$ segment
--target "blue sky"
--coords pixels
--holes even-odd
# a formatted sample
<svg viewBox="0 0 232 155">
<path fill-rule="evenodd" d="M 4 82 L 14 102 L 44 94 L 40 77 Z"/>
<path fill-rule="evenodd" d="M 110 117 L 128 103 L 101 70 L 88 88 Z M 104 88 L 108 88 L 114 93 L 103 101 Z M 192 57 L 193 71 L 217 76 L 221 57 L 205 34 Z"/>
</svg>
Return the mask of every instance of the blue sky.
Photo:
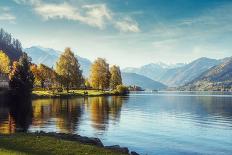
<svg viewBox="0 0 232 155">
<path fill-rule="evenodd" d="M 75 53 L 83 57 L 93 60 L 97 57 L 103 57 L 107 59 L 110 64 L 117 64 L 123 67 L 132 66 L 134 67 L 153 62 L 164 62 L 169 64 L 183 62 L 189 62 L 200 57 L 221 58 L 231 56 L 232 46 L 232 1 L 216 0 L 0 0 L 0 26 L 21 40 L 24 48 L 36 45 L 52 48 L 62 51 L 66 47 L 71 47 Z"/>
</svg>

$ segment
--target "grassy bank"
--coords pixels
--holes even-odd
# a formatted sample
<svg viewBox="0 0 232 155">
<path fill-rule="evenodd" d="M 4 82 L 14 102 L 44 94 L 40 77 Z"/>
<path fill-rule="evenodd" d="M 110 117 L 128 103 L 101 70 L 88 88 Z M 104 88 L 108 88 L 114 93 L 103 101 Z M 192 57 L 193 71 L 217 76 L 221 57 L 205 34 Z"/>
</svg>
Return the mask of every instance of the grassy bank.
<svg viewBox="0 0 232 155">
<path fill-rule="evenodd" d="M 5 135 L 1 135 L 0 138 L 0 154 L 6 155 L 31 154 L 55 155 L 64 155 L 68 154 L 77 155 L 126 155 L 121 153 L 120 153 L 109 150 L 91 145 L 87 145 L 72 141 L 63 140 L 56 138 L 52 137 L 44 136 L 29 134 L 25 134 L 21 134 Z"/>
<path fill-rule="evenodd" d="M 61 92 L 55 92 L 47 90 L 43 90 L 45 91 L 33 91 L 32 94 L 34 98 L 39 98 L 48 97 L 52 98 L 53 97 L 61 97 L 78 96 L 107 96 L 118 95 L 118 93 L 114 91 L 106 91 L 90 90 L 71 90 L 68 92 L 65 91 Z M 87 94 L 83 93 L 86 92 L 87 92 Z"/>
</svg>

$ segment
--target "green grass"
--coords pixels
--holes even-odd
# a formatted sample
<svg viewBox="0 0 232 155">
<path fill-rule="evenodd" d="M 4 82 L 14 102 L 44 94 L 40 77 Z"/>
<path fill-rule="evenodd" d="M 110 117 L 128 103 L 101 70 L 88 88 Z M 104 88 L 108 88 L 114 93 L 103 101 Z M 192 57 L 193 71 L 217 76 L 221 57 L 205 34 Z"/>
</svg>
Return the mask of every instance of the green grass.
<svg viewBox="0 0 232 155">
<path fill-rule="evenodd" d="M 32 93 L 33 97 L 57 97 L 74 96 L 84 96 L 84 92 L 87 91 L 88 93 L 89 94 L 85 96 L 97 96 L 112 95 L 116 95 L 118 94 L 113 91 L 106 91 L 90 90 L 70 90 L 68 94 L 67 91 L 64 90 L 63 92 L 55 92 L 47 90 L 43 90 L 45 91 L 33 91 Z"/>
<path fill-rule="evenodd" d="M 126 155 L 124 154 L 120 153 L 109 150 L 91 145 L 87 145 L 72 141 L 68 141 L 55 138 L 51 137 L 34 135 L 32 134 L 25 134 L 21 133 L 23 134 L 17 134 L 1 136 L 0 139 L 0 154 L 7 155 L 22 155 L 26 154 L 45 155 Z"/>
</svg>

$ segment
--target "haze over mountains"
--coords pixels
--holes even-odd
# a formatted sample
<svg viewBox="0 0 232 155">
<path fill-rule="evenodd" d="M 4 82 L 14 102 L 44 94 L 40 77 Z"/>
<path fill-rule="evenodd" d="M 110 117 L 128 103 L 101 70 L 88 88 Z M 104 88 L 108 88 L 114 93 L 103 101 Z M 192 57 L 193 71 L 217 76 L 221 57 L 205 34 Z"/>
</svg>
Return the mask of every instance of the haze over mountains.
<svg viewBox="0 0 232 155">
<path fill-rule="evenodd" d="M 123 84 L 130 86 L 130 85 L 134 85 L 139 86 L 145 89 L 153 90 L 157 89 L 155 90 L 162 90 L 166 88 L 167 88 L 167 86 L 159 82 L 153 80 L 145 76 L 134 73 L 128 73 L 122 72 L 122 76 Z"/>
<path fill-rule="evenodd" d="M 32 58 L 32 62 L 36 64 L 41 64 L 41 63 L 46 65 L 50 67 L 55 67 L 56 62 L 58 59 L 61 53 L 61 52 L 50 48 L 46 48 L 39 46 L 32 46 L 32 47 L 24 49 L 25 52 Z M 91 65 L 91 61 L 85 58 L 79 57 L 81 56 L 75 56 L 77 57 L 79 62 L 81 66 L 81 68 L 85 77 L 87 77 L 89 76 L 89 72 Z"/>
<path fill-rule="evenodd" d="M 202 73 L 221 62 L 221 60 L 212 59 L 203 57 L 196 60 L 188 64 L 183 64 L 183 63 L 171 65 L 157 64 L 151 64 L 145 65 L 139 68 L 132 68 L 134 69 L 128 68 L 126 68 L 122 71 L 127 72 L 131 72 L 143 75 L 149 77 L 154 80 L 161 82 L 169 86 L 170 87 L 175 87 L 184 85 L 189 82 L 201 75 Z"/>
<path fill-rule="evenodd" d="M 210 72 L 210 69 L 218 65 L 226 66 L 231 65 L 227 62 L 230 62 L 231 58 L 219 59 L 220 60 L 203 57 L 191 62 L 187 64 L 181 63 L 168 65 L 164 63 L 152 63 L 142 66 L 138 68 L 130 67 L 122 69 L 123 82 L 127 85 L 135 85 L 140 86 L 145 89 L 163 89 L 167 87 L 176 87 L 185 86 L 193 81 L 196 81 L 191 85 L 191 89 L 196 83 L 199 79 L 202 83 L 202 78 L 200 78 L 205 72 L 209 71 L 208 76 L 207 76 L 209 80 L 207 81 L 212 81 L 213 77 L 211 78 L 208 77 L 209 76 L 213 76 L 212 72 Z M 29 48 L 23 49 L 32 59 L 34 63 L 38 64 L 42 63 L 53 68 L 61 52 L 53 49 L 38 46 L 34 46 Z M 88 77 L 89 75 L 91 65 L 91 61 L 85 58 L 77 56 L 78 59 L 81 65 L 81 68 L 85 77 Z M 224 68 L 219 66 L 217 69 L 219 68 L 224 71 L 219 75 L 229 72 L 227 75 L 231 75 L 230 74 L 232 70 L 228 69 L 230 67 Z M 204 84 L 207 80 L 204 77 Z M 189 84 L 188 87 L 184 87 L 190 89 Z"/>
<path fill-rule="evenodd" d="M 232 58 L 227 58 L 222 60 L 222 63 L 213 67 L 206 71 L 198 77 L 196 78 L 192 81 L 184 86 L 183 88 L 189 90 L 231 90 L 232 88 Z"/>
<path fill-rule="evenodd" d="M 50 48 L 46 48 L 39 46 L 34 46 L 23 50 L 32 58 L 32 62 L 36 64 L 38 64 L 42 63 L 50 67 L 55 67 L 55 64 L 58 59 L 61 52 Z M 145 76 L 137 74 L 131 73 L 122 73 L 123 81 L 124 84 L 127 85 L 136 85 L 141 87 L 145 89 L 152 89 L 150 90 L 157 89 L 163 89 L 167 87 L 167 86 L 159 82 L 153 80 Z M 83 71 L 84 76 L 87 77 L 89 76 L 91 64 L 92 64 L 91 61 L 85 58 L 78 56 L 77 56 L 79 63 L 80 61 L 81 68 Z"/>
</svg>

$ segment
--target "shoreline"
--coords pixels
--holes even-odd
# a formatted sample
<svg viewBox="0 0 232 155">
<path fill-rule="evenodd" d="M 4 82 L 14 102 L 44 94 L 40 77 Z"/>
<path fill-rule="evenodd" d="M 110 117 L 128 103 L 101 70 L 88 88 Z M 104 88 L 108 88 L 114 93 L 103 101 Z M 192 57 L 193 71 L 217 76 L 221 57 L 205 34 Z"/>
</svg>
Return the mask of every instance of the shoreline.
<svg viewBox="0 0 232 155">
<path fill-rule="evenodd" d="M 93 152 L 95 149 L 96 151 L 100 149 L 102 151 L 101 153 L 105 152 L 109 152 L 105 154 L 109 153 L 121 155 L 140 155 L 134 151 L 128 151 L 130 150 L 126 147 L 122 147 L 118 145 L 107 146 L 103 145 L 102 141 L 99 138 L 82 136 L 75 134 L 60 133 L 52 132 L 45 132 L 42 131 L 38 132 L 21 133 L 5 134 L 0 134 L 0 142 L 5 138 L 11 139 L 7 141 L 9 146 L 11 145 L 13 139 L 17 141 L 17 143 L 21 143 L 23 141 L 28 142 L 28 137 L 34 146 L 24 146 L 26 147 L 30 147 L 27 149 L 32 149 L 32 150 L 39 146 L 41 141 L 40 139 L 44 139 L 49 138 L 52 140 L 50 141 L 55 143 L 55 142 L 59 141 L 64 142 L 70 142 L 71 147 L 71 143 L 78 144 L 80 148 L 78 149 L 81 149 L 81 147 L 87 147 L 87 149 L 91 148 Z M 0 144 L 0 152 L 1 154 L 1 149 L 3 149 L 11 151 L 11 148 L 8 147 Z M 86 154 L 89 150 L 85 150 L 86 148 L 81 152 Z M 68 152 L 73 150 L 66 150 L 66 152 L 64 153 L 70 154 L 70 152 Z M 46 144 L 46 141 L 41 142 Z M 17 150 L 13 149 L 15 151 L 19 151 L 21 150 Z M 39 148 L 43 150 L 45 148 Z M 53 149 L 55 149 L 55 145 Z M 51 150 L 49 151 L 53 151 L 55 150 Z M 82 152 L 85 151 L 87 152 Z"/>
<path fill-rule="evenodd" d="M 68 97 L 66 98 L 73 97 L 92 97 L 109 96 L 125 96 L 115 91 L 106 91 L 90 90 L 71 90 L 68 92 L 55 92 L 48 90 L 41 90 L 39 91 L 33 91 L 32 93 L 32 97 L 33 99 L 44 98 L 57 98 Z M 86 92 L 88 93 L 85 93 Z"/>
</svg>

